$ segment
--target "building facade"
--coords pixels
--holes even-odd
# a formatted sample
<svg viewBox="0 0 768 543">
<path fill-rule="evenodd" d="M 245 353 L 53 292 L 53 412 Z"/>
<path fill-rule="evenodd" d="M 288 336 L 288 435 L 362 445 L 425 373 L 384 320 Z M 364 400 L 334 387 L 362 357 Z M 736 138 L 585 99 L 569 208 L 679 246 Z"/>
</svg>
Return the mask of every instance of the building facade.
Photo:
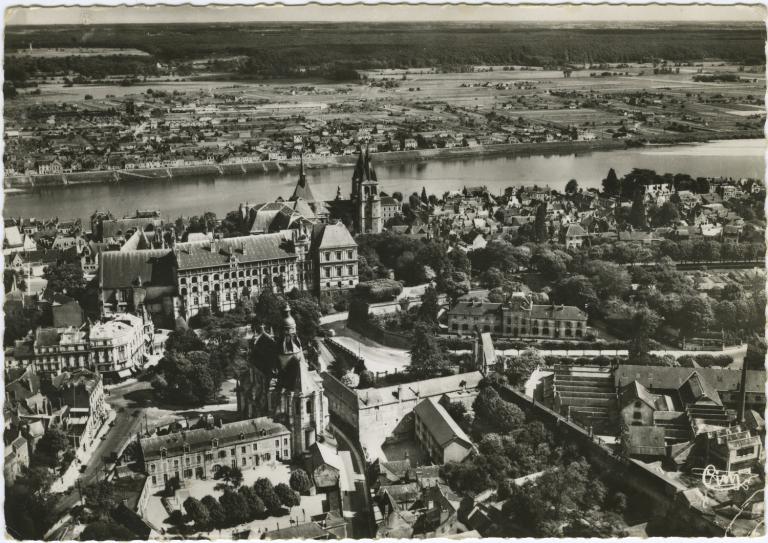
<svg viewBox="0 0 768 543">
<path fill-rule="evenodd" d="M 505 337 L 539 339 L 581 339 L 588 333 L 587 314 L 575 306 L 533 304 L 527 300 L 521 303 L 506 304 L 485 302 L 460 302 L 448 312 L 448 327 L 451 332 L 461 334 L 470 334 L 476 331 L 492 333 L 498 337 Z"/>
<path fill-rule="evenodd" d="M 323 380 L 316 371 L 311 371 L 304 356 L 302 347 L 296 331 L 296 324 L 290 313 L 290 308 L 287 304 L 283 311 L 284 318 L 282 330 L 275 336 L 263 330 L 255 337 L 250 349 L 248 367 L 240 376 L 237 391 L 238 411 L 245 417 L 259 417 L 268 416 L 285 425 L 290 431 L 291 449 L 295 455 L 304 454 L 325 433 L 329 423 L 328 401 L 324 393 Z"/>
<path fill-rule="evenodd" d="M 371 161 L 367 147 L 364 154 L 361 149 L 352 179 L 351 201 L 354 209 L 354 228 L 356 233 L 381 233 L 383 229 L 382 205 L 379 193 L 376 173 Z"/>
<path fill-rule="evenodd" d="M 440 465 L 450 462 L 461 462 L 473 451 L 473 446 L 469 438 L 448 413 L 434 398 L 429 398 L 420 402 L 414 409 L 414 433 L 416 440 L 421 446 L 434 464 Z"/>
<path fill-rule="evenodd" d="M 255 418 L 207 428 L 203 428 L 157 436 L 143 438 L 139 440 L 145 470 L 150 488 L 155 489 L 163 488 L 168 480 L 177 477 L 180 481 L 212 478 L 222 466 L 237 467 L 244 471 L 262 464 L 291 458 L 290 433 L 286 427 L 267 418 Z"/>
</svg>

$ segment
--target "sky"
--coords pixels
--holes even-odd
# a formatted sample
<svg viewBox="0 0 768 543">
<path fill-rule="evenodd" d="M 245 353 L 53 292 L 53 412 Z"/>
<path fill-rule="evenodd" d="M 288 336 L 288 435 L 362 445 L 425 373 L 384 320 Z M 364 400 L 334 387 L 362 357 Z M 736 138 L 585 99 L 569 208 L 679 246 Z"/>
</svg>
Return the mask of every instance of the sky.
<svg viewBox="0 0 768 543">
<path fill-rule="evenodd" d="M 73 0 L 51 0 L 57 7 L 10 7 L 6 10 L 5 21 L 7 25 L 17 25 L 138 23 L 241 22 L 259 21 L 270 22 L 310 21 L 427 22 L 434 21 L 553 22 L 560 23 L 570 21 L 658 21 L 669 22 L 702 21 L 764 21 L 766 11 L 764 5 L 629 5 L 473 5 L 359 5 L 273 5 L 269 6 L 217 5 L 104 6 L 105 2 L 100 6 L 60 6 Z"/>
</svg>

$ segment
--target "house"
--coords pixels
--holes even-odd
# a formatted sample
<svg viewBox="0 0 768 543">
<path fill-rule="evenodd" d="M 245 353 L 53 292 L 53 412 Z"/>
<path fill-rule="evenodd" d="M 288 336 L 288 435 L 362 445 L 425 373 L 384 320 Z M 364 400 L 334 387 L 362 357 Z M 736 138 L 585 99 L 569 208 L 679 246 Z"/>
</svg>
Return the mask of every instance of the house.
<svg viewBox="0 0 768 543">
<path fill-rule="evenodd" d="M 473 445 L 469 438 L 448 413 L 434 398 L 426 398 L 414 407 L 414 424 L 416 440 L 427 453 L 430 459 L 436 464 L 444 464 L 450 462 L 461 462 L 473 451 Z"/>
<path fill-rule="evenodd" d="M 102 376 L 98 372 L 94 372 L 84 368 L 80 368 L 72 371 L 65 371 L 52 378 L 52 386 L 55 391 L 52 395 L 52 401 L 58 400 L 61 404 L 69 406 L 69 416 L 67 424 L 67 434 L 75 448 L 79 447 L 83 444 L 92 444 L 99 430 L 107 419 L 108 413 L 108 407 L 105 399 Z"/>
<path fill-rule="evenodd" d="M 708 456 L 707 461 L 712 461 L 718 468 L 730 472 L 746 470 L 750 471 L 755 467 L 761 467 L 764 463 L 764 448 L 759 436 L 738 425 L 711 431 L 706 434 Z"/>
<path fill-rule="evenodd" d="M 363 475 L 355 471 L 350 451 L 340 451 L 327 443 L 316 442 L 309 448 L 309 458 L 308 462 L 311 467 L 310 471 L 316 488 L 327 495 L 327 508 L 331 511 L 360 513 L 359 501 L 355 495 L 364 495 L 364 479 Z"/>
<path fill-rule="evenodd" d="M 565 241 L 566 249 L 578 248 L 582 246 L 588 235 L 582 226 L 575 223 L 573 223 L 568 225 L 563 236 Z"/>
</svg>

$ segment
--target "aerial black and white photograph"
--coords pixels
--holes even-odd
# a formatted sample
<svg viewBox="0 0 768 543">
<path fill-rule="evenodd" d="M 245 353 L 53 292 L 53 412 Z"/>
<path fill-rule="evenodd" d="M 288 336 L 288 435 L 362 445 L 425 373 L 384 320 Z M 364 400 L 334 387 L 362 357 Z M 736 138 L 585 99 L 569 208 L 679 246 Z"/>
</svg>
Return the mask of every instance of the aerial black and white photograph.
<svg viewBox="0 0 768 543">
<path fill-rule="evenodd" d="M 320 4 L 299 5 L 149 5 L 11 6 L 5 10 L 3 46 L 3 227 L 4 538 L 47 541 L 551 538 L 764 537 L 766 358 L 765 187 L 766 5 Z"/>
</svg>

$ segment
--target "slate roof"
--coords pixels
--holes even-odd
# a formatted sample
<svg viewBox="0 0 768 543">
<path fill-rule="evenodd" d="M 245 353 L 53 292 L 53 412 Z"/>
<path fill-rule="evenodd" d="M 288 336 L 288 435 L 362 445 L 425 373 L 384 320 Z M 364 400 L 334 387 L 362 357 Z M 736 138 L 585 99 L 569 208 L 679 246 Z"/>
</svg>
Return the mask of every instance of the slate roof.
<svg viewBox="0 0 768 543">
<path fill-rule="evenodd" d="M 154 250 L 133 251 L 125 252 L 111 251 L 103 252 L 100 257 L 99 279 L 100 287 L 104 289 L 127 288 L 133 286 L 138 276 L 145 286 L 170 286 L 175 285 L 173 251 L 166 249 L 156 249 Z"/>
<path fill-rule="evenodd" d="M 17 247 L 22 245 L 23 241 L 18 226 L 11 226 L 4 228 L 4 245 L 7 247 Z"/>
<path fill-rule="evenodd" d="M 740 385 L 741 371 L 721 368 L 692 368 L 634 365 L 620 365 L 614 373 L 615 385 L 621 388 L 632 381 L 637 380 L 649 389 L 678 390 L 683 383 L 695 372 L 709 383 L 713 389 L 719 392 L 730 391 L 737 391 Z M 747 370 L 746 392 L 755 393 L 764 393 L 766 378 L 766 372 L 762 370 Z"/>
<path fill-rule="evenodd" d="M 629 426 L 629 451 L 631 455 L 662 456 L 666 454 L 665 439 L 665 433 L 663 427 L 653 426 Z"/>
<path fill-rule="evenodd" d="M 316 224 L 313 229 L 312 236 L 313 240 L 313 244 L 318 250 L 335 248 L 356 246 L 356 242 L 347 229 L 340 221 L 334 224 Z"/>
<path fill-rule="evenodd" d="M 481 316 L 490 313 L 494 313 L 498 311 L 502 305 L 501 303 L 483 302 L 458 302 L 449 312 L 449 314 L 455 314 L 475 316 Z"/>
<path fill-rule="evenodd" d="M 58 389 L 73 387 L 81 385 L 90 393 L 96 388 L 101 380 L 101 376 L 94 372 L 84 368 L 80 368 L 71 372 L 66 371 L 55 376 L 52 381 L 53 386 Z"/>
<path fill-rule="evenodd" d="M 178 243 L 174 249 L 179 270 L 206 268 L 225 266 L 229 263 L 230 256 L 234 256 L 241 263 L 257 262 L 282 259 L 296 259 L 295 253 L 288 250 L 284 236 L 278 233 L 253 236 L 244 236 L 212 241 Z"/>
<path fill-rule="evenodd" d="M 647 388 L 637 381 L 632 381 L 621 390 L 620 397 L 620 404 L 622 408 L 635 401 L 638 400 L 643 402 L 654 410 L 661 410 L 666 409 L 665 405 L 659 396 L 649 392 Z"/>
<path fill-rule="evenodd" d="M 423 422 L 427 430 L 439 445 L 443 447 L 447 446 L 452 441 L 457 440 L 463 443 L 468 447 L 471 447 L 471 441 L 464 431 L 463 431 L 443 407 L 433 398 L 427 398 L 416 405 L 414 412 Z"/>
<path fill-rule="evenodd" d="M 169 457 L 182 454 L 184 449 L 184 445 L 188 444 L 191 452 L 198 452 L 210 450 L 212 439 L 218 439 L 218 447 L 224 447 L 245 441 L 251 441 L 263 435 L 268 436 L 289 434 L 288 430 L 284 425 L 277 423 L 265 417 L 224 424 L 220 427 L 197 429 L 160 436 L 154 436 L 141 439 L 140 443 L 145 461 L 150 461 L 159 457 L 161 449 L 165 448 Z"/>
<path fill-rule="evenodd" d="M 684 404 L 695 403 L 699 401 L 710 401 L 718 405 L 722 405 L 719 395 L 709 382 L 698 374 L 696 369 L 679 388 L 679 393 Z"/>
<path fill-rule="evenodd" d="M 568 227 L 565 236 L 566 238 L 579 237 L 587 236 L 587 233 L 581 225 L 572 223 Z"/>
<path fill-rule="evenodd" d="M 533 304 L 529 312 L 529 318 L 540 319 L 552 319 L 556 320 L 560 319 L 567 320 L 587 320 L 587 315 L 578 308 L 574 306 L 556 305 L 547 305 Z"/>
</svg>

